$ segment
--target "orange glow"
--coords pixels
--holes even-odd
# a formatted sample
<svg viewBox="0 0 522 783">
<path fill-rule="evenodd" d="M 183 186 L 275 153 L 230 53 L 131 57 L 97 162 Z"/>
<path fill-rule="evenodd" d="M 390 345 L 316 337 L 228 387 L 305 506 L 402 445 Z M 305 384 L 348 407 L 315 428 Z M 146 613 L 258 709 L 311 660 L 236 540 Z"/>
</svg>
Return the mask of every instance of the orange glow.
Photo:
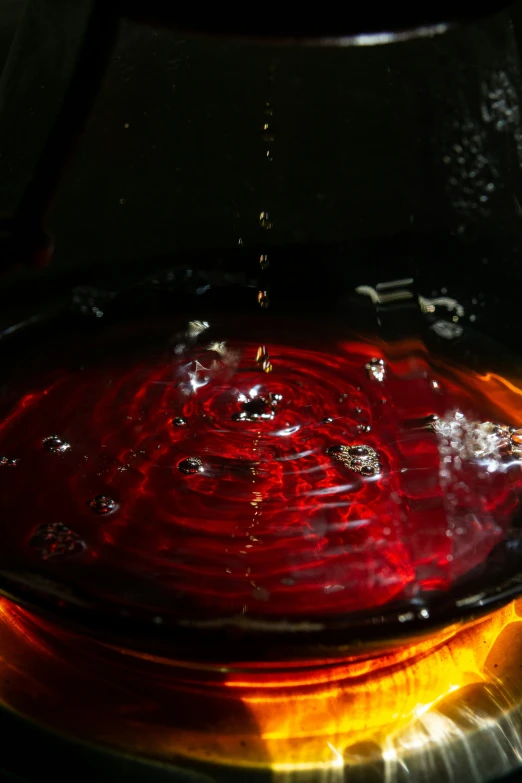
<svg viewBox="0 0 522 783">
<path fill-rule="evenodd" d="M 492 720 L 518 706 L 522 697 L 522 599 L 474 623 L 453 628 L 379 656 L 363 654 L 331 663 L 319 662 L 313 667 L 236 665 L 227 669 L 191 664 L 117 649 L 65 630 L 0 599 L 0 699 L 7 707 L 64 733 L 115 748 L 164 761 L 194 761 L 268 767 L 281 774 L 298 769 L 326 769 L 359 763 L 362 746 L 367 757 L 372 751 L 383 759 L 399 756 L 430 743 L 450 740 L 437 733 L 429 716 L 443 716 L 461 731 L 473 732 L 483 720 Z"/>
</svg>

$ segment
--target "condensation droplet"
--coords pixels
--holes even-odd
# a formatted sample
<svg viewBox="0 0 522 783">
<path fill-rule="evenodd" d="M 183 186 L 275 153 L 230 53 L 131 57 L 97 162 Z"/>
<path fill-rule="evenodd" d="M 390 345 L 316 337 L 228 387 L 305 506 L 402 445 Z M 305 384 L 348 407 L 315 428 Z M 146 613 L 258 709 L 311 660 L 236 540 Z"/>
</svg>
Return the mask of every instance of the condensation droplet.
<svg viewBox="0 0 522 783">
<path fill-rule="evenodd" d="M 61 556 L 80 555 L 86 548 L 86 544 L 80 539 L 79 535 L 66 526 L 61 523 L 53 523 L 41 525 L 35 529 L 30 540 L 30 545 L 34 548 L 39 550 L 42 559 L 46 560 L 54 557 Z"/>
<path fill-rule="evenodd" d="M 385 377 L 385 364 L 383 360 L 378 358 L 372 358 L 365 366 L 368 376 L 372 380 L 379 382 L 383 382 Z"/>
<path fill-rule="evenodd" d="M 188 475 L 193 474 L 199 473 L 203 471 L 203 464 L 201 460 L 197 457 L 189 457 L 182 460 L 178 465 L 178 469 L 183 473 Z"/>
<path fill-rule="evenodd" d="M 270 597 L 270 592 L 268 589 L 261 587 L 254 587 L 252 591 L 252 597 L 257 600 L 262 601 L 267 601 Z"/>
<path fill-rule="evenodd" d="M 43 439 L 42 443 L 45 450 L 51 453 L 63 453 L 70 449 L 70 444 L 57 435 L 52 435 Z"/>
<path fill-rule="evenodd" d="M 0 456 L 0 467 L 14 467 L 19 463 L 19 459 L 15 458 L 10 458 L 6 456 Z"/>
<path fill-rule="evenodd" d="M 97 513 L 101 515 L 107 515 L 112 513 L 117 510 L 119 506 L 114 499 L 106 495 L 99 495 L 88 502 L 89 507 Z"/>
<path fill-rule="evenodd" d="M 172 421 L 172 425 L 176 427 L 182 427 L 186 426 L 187 423 L 185 419 L 181 417 L 175 417 Z"/>
<path fill-rule="evenodd" d="M 433 331 L 439 336 L 445 339 L 454 339 L 459 337 L 463 334 L 463 329 L 460 325 L 450 322 L 439 320 L 429 327 Z"/>
</svg>

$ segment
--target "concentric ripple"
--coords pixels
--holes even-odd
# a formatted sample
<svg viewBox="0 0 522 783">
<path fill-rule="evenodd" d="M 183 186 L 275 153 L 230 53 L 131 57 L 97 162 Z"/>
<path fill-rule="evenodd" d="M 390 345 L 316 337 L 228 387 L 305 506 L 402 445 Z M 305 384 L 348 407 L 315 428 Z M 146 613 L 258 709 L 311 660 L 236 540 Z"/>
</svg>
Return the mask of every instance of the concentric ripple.
<svg viewBox="0 0 522 783">
<path fill-rule="evenodd" d="M 514 421 L 501 417 L 489 398 L 490 387 L 475 378 L 468 386 L 430 365 L 426 355 L 418 351 L 400 361 L 383 355 L 378 347 L 362 341 L 307 345 L 305 340 L 259 342 L 220 334 L 218 340 L 207 339 L 207 323 L 193 321 L 162 357 L 123 357 L 57 373 L 19 399 L 0 425 L 0 505 L 3 541 L 0 568 L 24 577 L 32 573 L 65 585 L 72 595 L 120 613 L 139 605 L 163 622 L 183 617 L 210 618 L 247 615 L 271 618 L 343 614 L 374 609 L 394 599 L 406 599 L 447 588 L 478 565 L 505 536 L 519 507 L 520 463 L 503 443 L 492 441 L 489 453 L 470 452 L 469 427 L 486 426 L 488 432 L 508 432 Z M 452 421 L 457 421 L 449 442 L 434 421 Z M 468 422 L 465 453 L 460 448 L 461 418 Z"/>
</svg>

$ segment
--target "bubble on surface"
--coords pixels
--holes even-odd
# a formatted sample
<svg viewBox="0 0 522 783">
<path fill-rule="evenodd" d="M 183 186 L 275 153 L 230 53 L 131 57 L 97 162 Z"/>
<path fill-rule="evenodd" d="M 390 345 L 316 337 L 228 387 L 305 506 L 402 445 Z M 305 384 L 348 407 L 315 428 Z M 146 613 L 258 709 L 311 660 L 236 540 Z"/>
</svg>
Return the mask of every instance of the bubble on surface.
<svg viewBox="0 0 522 783">
<path fill-rule="evenodd" d="M 0 456 L 0 467 L 14 467 L 19 464 L 19 459 L 17 458 L 10 458 L 6 456 Z"/>
<path fill-rule="evenodd" d="M 107 515 L 112 513 L 117 510 L 119 506 L 114 499 L 106 495 L 99 495 L 88 502 L 89 507 L 98 514 L 103 515 Z"/>
<path fill-rule="evenodd" d="M 327 452 L 334 460 L 339 461 L 348 469 L 367 477 L 373 476 L 381 473 L 381 467 L 377 452 L 372 448 L 368 446 L 357 444 L 351 446 L 339 445 L 328 447 Z"/>
<path fill-rule="evenodd" d="M 270 393 L 265 397 L 257 394 L 255 388 L 249 397 L 241 394 L 239 399 L 241 407 L 240 411 L 235 413 L 232 417 L 233 421 L 242 421 L 253 422 L 261 420 L 271 420 L 275 417 L 279 403 L 282 401 L 282 395 L 278 394 Z"/>
<path fill-rule="evenodd" d="M 201 459 L 197 457 L 187 457 L 181 461 L 178 465 L 178 469 L 183 473 L 189 475 L 195 474 L 199 473 L 203 471 L 203 464 Z"/>
<path fill-rule="evenodd" d="M 85 542 L 81 540 L 80 536 L 62 523 L 53 523 L 39 526 L 34 531 L 29 544 L 40 552 L 42 559 L 47 560 L 52 558 L 82 554 L 86 548 Z"/>
<path fill-rule="evenodd" d="M 59 436 L 55 435 L 45 437 L 42 442 L 44 449 L 48 452 L 57 454 L 59 453 L 63 453 L 69 450 L 71 447 L 69 443 Z"/>
</svg>

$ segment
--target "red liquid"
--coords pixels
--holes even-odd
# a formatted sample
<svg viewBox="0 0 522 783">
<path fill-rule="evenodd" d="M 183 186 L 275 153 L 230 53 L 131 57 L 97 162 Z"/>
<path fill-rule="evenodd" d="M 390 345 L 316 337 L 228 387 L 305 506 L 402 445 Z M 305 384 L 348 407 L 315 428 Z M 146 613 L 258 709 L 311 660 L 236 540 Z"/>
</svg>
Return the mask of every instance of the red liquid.
<svg viewBox="0 0 522 783">
<path fill-rule="evenodd" d="M 181 618 L 224 618 L 245 614 L 254 618 L 296 618 L 371 610 L 388 602 L 446 589 L 479 564 L 505 536 L 517 512 L 522 484 L 518 461 L 500 453 L 491 472 L 487 460 L 470 459 L 452 463 L 450 479 L 441 480 L 441 440 L 430 425 L 431 418 L 460 410 L 469 421 L 505 423 L 477 381 L 469 387 L 430 363 L 419 349 L 401 359 L 386 357 L 384 381 L 374 379 L 365 364 L 382 354 L 366 342 L 307 341 L 264 345 L 235 337 L 211 350 L 203 330 L 196 345 L 178 354 L 173 349 L 156 359 L 134 358 L 132 348 L 74 371 L 54 370 L 11 408 L 0 427 L 0 453 L 19 460 L 16 465 L 0 465 L 0 511 L 3 524 L 0 569 L 25 580 L 44 577 L 104 612 L 125 612 L 138 606 L 158 623 Z M 349 467 L 327 449 L 362 446 L 376 453 L 380 468 L 369 475 Z"/>
</svg>

